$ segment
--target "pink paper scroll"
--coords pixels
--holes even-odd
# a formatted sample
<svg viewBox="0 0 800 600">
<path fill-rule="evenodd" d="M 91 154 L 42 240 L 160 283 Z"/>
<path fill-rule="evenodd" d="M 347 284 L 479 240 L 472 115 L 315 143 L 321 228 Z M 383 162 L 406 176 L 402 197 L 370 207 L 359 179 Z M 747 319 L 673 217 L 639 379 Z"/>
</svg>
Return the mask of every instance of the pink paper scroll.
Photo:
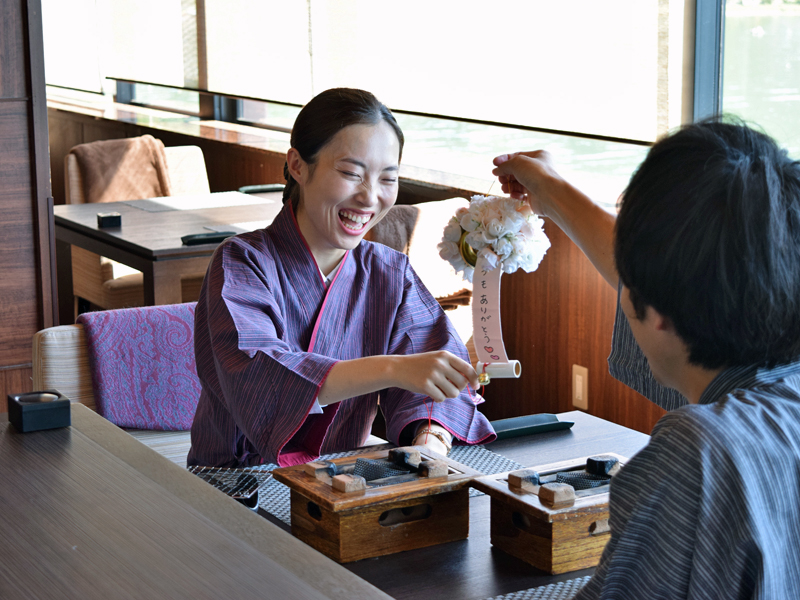
<svg viewBox="0 0 800 600">
<path fill-rule="evenodd" d="M 498 267 L 490 269 L 483 254 L 479 254 L 476 261 L 473 277 L 473 339 L 478 359 L 476 370 L 479 374 L 486 373 L 489 377 L 508 378 L 518 378 L 522 372 L 519 361 L 508 359 L 503 340 L 500 313 L 500 290 L 502 269 Z"/>
</svg>

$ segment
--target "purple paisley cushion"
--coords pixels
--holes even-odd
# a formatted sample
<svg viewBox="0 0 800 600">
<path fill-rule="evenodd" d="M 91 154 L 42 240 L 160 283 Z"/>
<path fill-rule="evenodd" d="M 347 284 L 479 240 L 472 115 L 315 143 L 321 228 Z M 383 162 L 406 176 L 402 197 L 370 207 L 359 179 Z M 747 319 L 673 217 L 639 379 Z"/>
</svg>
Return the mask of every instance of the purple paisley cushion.
<svg viewBox="0 0 800 600">
<path fill-rule="evenodd" d="M 76 322 L 84 325 L 97 412 L 113 423 L 121 427 L 162 430 L 187 430 L 191 428 L 201 390 L 196 370 L 193 341 L 195 303 L 92 312 L 80 315 Z"/>
</svg>

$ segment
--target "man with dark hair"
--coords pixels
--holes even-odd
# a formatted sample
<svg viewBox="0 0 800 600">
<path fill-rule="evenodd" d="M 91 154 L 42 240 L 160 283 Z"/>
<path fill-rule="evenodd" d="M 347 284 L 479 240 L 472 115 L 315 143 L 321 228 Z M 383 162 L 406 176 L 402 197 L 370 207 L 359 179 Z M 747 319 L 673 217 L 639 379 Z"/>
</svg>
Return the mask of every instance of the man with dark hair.
<svg viewBox="0 0 800 600">
<path fill-rule="evenodd" d="M 629 183 L 616 220 L 554 173 L 548 154 L 540 152 L 501 156 L 494 160 L 505 192 L 528 197 L 534 210 L 554 219 L 584 251 L 605 278 L 621 291 L 610 364 L 612 374 L 671 411 L 655 426 L 650 443 L 625 466 L 612 483 L 610 499 L 611 537 L 595 574 L 577 598 L 770 598 L 800 598 L 800 164 L 788 158 L 770 138 L 741 124 L 706 122 L 685 127 L 655 144 Z"/>
</svg>

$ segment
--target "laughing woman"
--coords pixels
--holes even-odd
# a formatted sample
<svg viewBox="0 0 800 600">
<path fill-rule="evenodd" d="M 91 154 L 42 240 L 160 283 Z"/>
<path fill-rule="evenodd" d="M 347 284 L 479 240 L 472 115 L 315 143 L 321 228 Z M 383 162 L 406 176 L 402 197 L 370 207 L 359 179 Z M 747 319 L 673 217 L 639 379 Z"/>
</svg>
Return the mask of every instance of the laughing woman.
<svg viewBox="0 0 800 600">
<path fill-rule="evenodd" d="M 403 135 L 391 112 L 370 93 L 351 89 L 332 89 L 318 95 L 301 110 L 294 125 L 285 167 L 286 185 L 283 210 L 268 228 L 230 238 L 218 248 L 209 267 L 196 311 L 195 352 L 202 391 L 191 434 L 190 465 L 231 466 L 271 463 L 288 466 L 313 460 L 321 454 L 356 448 L 366 441 L 379 406 L 385 415 L 388 439 L 397 444 L 418 443 L 446 455 L 451 443 L 473 444 L 494 439 L 494 431 L 477 408 L 477 375 L 468 362 L 467 350 L 440 307 L 416 276 L 405 255 L 362 239 L 396 202 Z"/>
</svg>

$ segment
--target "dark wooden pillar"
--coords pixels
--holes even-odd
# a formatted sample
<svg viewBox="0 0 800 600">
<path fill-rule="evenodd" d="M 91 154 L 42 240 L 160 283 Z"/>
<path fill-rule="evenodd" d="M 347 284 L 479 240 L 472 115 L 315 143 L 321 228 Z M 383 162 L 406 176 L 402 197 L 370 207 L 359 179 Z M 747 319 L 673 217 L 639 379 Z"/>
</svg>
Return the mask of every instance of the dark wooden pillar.
<svg viewBox="0 0 800 600">
<path fill-rule="evenodd" d="M 31 390 L 32 335 L 39 329 L 55 324 L 54 251 L 44 70 L 41 6 L 40 0 L 4 0 L 0 5 L 0 217 L 3 233 L 0 238 L 0 412 L 5 410 L 7 393 Z"/>
</svg>

